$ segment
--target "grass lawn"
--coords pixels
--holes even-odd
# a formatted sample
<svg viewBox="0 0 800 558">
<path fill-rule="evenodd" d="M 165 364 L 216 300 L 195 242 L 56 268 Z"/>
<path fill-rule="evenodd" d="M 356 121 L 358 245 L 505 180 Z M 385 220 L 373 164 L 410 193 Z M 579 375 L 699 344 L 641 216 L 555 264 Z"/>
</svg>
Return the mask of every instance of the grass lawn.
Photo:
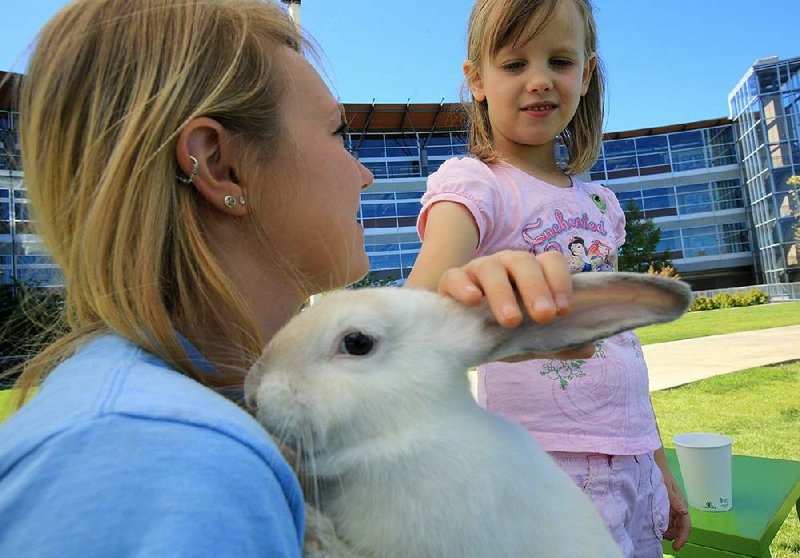
<svg viewBox="0 0 800 558">
<path fill-rule="evenodd" d="M 747 307 L 691 312 L 671 323 L 648 326 L 634 330 L 642 344 L 656 343 L 743 331 L 748 331 L 800 324 L 800 302 L 787 302 Z"/>
<path fill-rule="evenodd" d="M 4 390 L 0 390 L 0 423 L 7 419 L 17 408 L 18 390 L 6 389 Z"/>
<path fill-rule="evenodd" d="M 695 431 L 718 432 L 734 438 L 733 453 L 800 461 L 800 362 L 796 361 L 788 364 L 755 368 L 715 377 L 676 388 L 652 393 L 652 400 L 665 446 L 672 447 L 671 438 L 678 433 Z M 800 523 L 793 509 L 770 547 L 773 558 L 800 557 Z"/>
</svg>

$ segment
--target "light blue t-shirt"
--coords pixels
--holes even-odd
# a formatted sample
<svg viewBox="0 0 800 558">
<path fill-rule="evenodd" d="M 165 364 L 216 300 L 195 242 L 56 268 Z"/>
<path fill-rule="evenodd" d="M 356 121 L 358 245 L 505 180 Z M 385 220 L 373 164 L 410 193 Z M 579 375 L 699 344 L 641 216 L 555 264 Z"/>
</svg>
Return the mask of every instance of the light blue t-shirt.
<svg viewBox="0 0 800 558">
<path fill-rule="evenodd" d="M 235 557 L 300 557 L 304 525 L 302 495 L 296 478 L 268 435 L 251 416 L 212 390 L 171 369 L 161 361 L 119 337 L 110 334 L 91 341 L 49 375 L 32 401 L 0 426 L 0 557 Z"/>
</svg>

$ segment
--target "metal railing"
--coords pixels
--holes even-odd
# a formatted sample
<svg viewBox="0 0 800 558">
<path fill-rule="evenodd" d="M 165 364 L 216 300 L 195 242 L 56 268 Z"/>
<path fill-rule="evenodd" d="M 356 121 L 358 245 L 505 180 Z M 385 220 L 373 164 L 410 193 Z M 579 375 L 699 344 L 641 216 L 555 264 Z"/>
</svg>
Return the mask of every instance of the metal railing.
<svg viewBox="0 0 800 558">
<path fill-rule="evenodd" d="M 792 283 L 762 284 L 742 287 L 736 287 L 692 292 L 695 299 L 701 296 L 709 298 L 713 298 L 716 294 L 725 293 L 732 295 L 746 292 L 752 289 L 757 289 L 767 294 L 770 302 L 774 302 L 795 301 L 800 300 L 800 282 Z"/>
</svg>

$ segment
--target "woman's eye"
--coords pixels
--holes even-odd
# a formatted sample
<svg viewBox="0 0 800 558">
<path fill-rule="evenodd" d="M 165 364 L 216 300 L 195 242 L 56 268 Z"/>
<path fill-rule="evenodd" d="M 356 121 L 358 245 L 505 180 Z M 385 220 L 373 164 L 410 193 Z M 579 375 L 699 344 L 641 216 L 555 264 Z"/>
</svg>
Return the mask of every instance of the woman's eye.
<svg viewBox="0 0 800 558">
<path fill-rule="evenodd" d="M 346 136 L 350 130 L 348 125 L 344 123 L 334 132 L 334 135 L 338 135 L 345 139 Z"/>
<path fill-rule="evenodd" d="M 340 351 L 343 353 L 355 356 L 362 356 L 366 355 L 372 351 L 375 342 L 372 336 L 359 332 L 353 332 L 345 336 L 340 343 Z"/>
</svg>

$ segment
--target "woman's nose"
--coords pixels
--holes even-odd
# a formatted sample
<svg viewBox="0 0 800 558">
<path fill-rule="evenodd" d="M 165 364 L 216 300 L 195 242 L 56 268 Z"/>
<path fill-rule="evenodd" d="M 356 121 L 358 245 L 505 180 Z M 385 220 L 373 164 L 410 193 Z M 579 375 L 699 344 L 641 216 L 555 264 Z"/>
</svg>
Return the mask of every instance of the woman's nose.
<svg viewBox="0 0 800 558">
<path fill-rule="evenodd" d="M 374 177 L 370 170 L 365 167 L 361 162 L 356 159 L 355 160 L 358 167 L 362 183 L 361 190 L 365 189 L 371 185 L 374 181 Z"/>
</svg>

